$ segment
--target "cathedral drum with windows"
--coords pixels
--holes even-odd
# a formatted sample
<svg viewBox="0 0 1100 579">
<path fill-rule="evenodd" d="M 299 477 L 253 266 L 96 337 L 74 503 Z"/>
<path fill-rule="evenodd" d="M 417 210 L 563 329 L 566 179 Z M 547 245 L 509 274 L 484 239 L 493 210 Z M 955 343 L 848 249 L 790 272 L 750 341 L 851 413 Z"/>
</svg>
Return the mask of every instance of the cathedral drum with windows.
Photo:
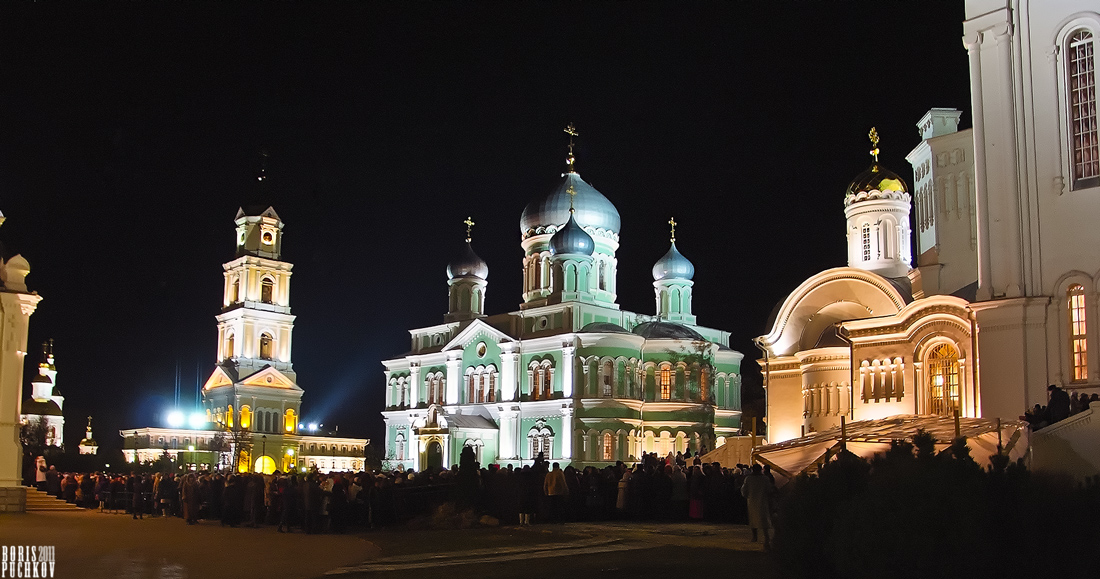
<svg viewBox="0 0 1100 579">
<path fill-rule="evenodd" d="M 728 348 L 729 333 L 697 325 L 692 310 L 693 266 L 673 244 L 654 267 L 655 316 L 623 311 L 616 302 L 616 251 L 619 246 L 619 213 L 607 198 L 579 177 L 570 153 L 569 166 L 554 189 L 527 205 L 520 219 L 524 292 L 519 311 L 489 316 L 484 311 L 488 266 L 472 249 L 468 217 L 466 241 L 448 267 L 449 309 L 443 324 L 411 330 L 411 353 L 384 362 L 386 386 L 386 461 L 390 467 L 420 470 L 454 465 L 464 447 L 471 447 L 480 464 L 531 464 L 538 455 L 563 464 L 596 465 L 636 461 L 642 452 L 708 451 L 740 431 L 740 353 Z"/>
</svg>

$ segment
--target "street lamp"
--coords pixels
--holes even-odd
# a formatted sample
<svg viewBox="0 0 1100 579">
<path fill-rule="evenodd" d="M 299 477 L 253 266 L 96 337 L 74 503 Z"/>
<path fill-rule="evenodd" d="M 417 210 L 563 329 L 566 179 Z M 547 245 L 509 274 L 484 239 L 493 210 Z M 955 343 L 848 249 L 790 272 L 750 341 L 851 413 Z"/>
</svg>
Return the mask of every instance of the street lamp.
<svg viewBox="0 0 1100 579">
<path fill-rule="evenodd" d="M 190 445 L 189 444 L 188 449 L 191 454 L 191 464 L 193 465 L 195 461 L 195 457 L 194 450 L 195 452 L 195 447 L 194 445 Z"/>
<path fill-rule="evenodd" d="M 262 448 L 261 457 L 267 457 L 266 456 L 266 434 L 261 436 L 262 442 Z"/>
<path fill-rule="evenodd" d="M 288 473 L 291 472 L 294 466 L 294 455 L 295 453 L 293 448 L 289 448 L 286 450 L 286 454 L 288 457 L 288 462 L 286 470 Z"/>
</svg>

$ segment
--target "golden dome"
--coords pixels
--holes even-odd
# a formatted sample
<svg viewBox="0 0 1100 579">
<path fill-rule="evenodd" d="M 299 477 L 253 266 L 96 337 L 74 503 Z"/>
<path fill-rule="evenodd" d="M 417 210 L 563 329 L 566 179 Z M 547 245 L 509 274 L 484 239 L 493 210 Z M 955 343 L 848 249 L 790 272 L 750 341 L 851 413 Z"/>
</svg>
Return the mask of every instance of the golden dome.
<svg viewBox="0 0 1100 579">
<path fill-rule="evenodd" d="M 847 195 L 855 195 L 872 191 L 908 193 L 908 189 L 903 179 L 898 175 L 876 162 L 872 164 L 869 168 L 860 174 L 852 181 L 847 190 Z"/>
</svg>

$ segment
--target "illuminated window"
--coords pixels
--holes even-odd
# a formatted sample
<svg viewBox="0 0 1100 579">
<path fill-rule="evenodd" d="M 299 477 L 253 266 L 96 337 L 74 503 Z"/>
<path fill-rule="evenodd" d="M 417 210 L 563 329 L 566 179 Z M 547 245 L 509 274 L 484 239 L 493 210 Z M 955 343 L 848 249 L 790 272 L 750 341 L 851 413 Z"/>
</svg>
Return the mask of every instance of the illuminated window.
<svg viewBox="0 0 1100 579">
<path fill-rule="evenodd" d="M 226 419 L 228 428 L 232 428 L 234 424 L 234 419 L 235 413 L 232 405 L 228 405 L 227 408 Z"/>
<path fill-rule="evenodd" d="M 863 224 L 861 230 L 862 261 L 871 261 L 871 243 L 870 224 Z"/>
<path fill-rule="evenodd" d="M 944 416 L 952 416 L 959 408 L 960 395 L 959 386 L 959 353 L 952 345 L 944 343 L 934 347 L 928 357 L 927 362 L 929 382 L 929 413 Z"/>
<path fill-rule="evenodd" d="M 297 419 L 295 411 L 291 409 L 286 410 L 284 422 L 285 422 L 284 427 L 285 431 L 289 433 L 293 433 L 297 424 Z"/>
<path fill-rule="evenodd" d="M 710 394 L 709 387 L 709 368 L 702 368 L 700 374 L 700 394 L 702 402 L 708 402 Z"/>
<path fill-rule="evenodd" d="M 226 340 L 226 345 L 225 349 L 224 358 L 230 358 L 234 356 L 235 352 L 235 346 L 234 335 L 231 333 L 229 333 Z"/>
<path fill-rule="evenodd" d="M 230 301 L 231 304 L 239 302 L 239 294 L 240 284 L 239 280 L 235 279 L 232 284 L 231 290 Z"/>
<path fill-rule="evenodd" d="M 602 450 L 603 460 L 608 461 L 612 460 L 612 435 L 609 433 L 604 433 L 602 443 Z"/>
<path fill-rule="evenodd" d="M 1069 287 L 1067 291 L 1067 299 L 1069 319 L 1073 374 L 1073 381 L 1086 381 L 1088 377 L 1086 324 L 1085 291 L 1082 285 L 1076 284 Z"/>
<path fill-rule="evenodd" d="M 273 303 L 273 297 L 274 281 L 270 278 L 265 277 L 261 283 L 261 301 L 265 303 Z"/>
<path fill-rule="evenodd" d="M 543 373 L 542 384 L 543 390 L 542 397 L 549 400 L 552 396 L 552 390 L 551 369 L 549 365 L 542 367 L 542 375 Z"/>
<path fill-rule="evenodd" d="M 399 433 L 396 438 L 395 451 L 395 456 L 396 460 L 405 460 L 405 438 L 403 434 Z"/>
<path fill-rule="evenodd" d="M 612 380 L 614 371 L 614 367 L 611 361 L 608 361 L 603 364 L 602 375 L 602 397 L 612 397 Z"/>
<path fill-rule="evenodd" d="M 241 408 L 240 424 L 241 428 L 246 429 L 250 428 L 252 425 L 252 413 L 250 407 L 247 405 L 242 405 Z"/>
<path fill-rule="evenodd" d="M 265 332 L 260 336 L 260 358 L 264 360 L 273 360 L 273 339 L 271 335 Z"/>
<path fill-rule="evenodd" d="M 1070 35 L 1066 51 L 1068 110 L 1069 108 L 1072 189 L 1100 186 L 1100 144 L 1098 136 L 1097 98 L 1095 68 L 1095 50 L 1096 42 L 1093 34 L 1090 30 L 1081 29 Z"/>
<path fill-rule="evenodd" d="M 671 369 L 667 366 L 663 366 L 660 371 L 660 398 L 663 400 L 671 400 Z"/>
<path fill-rule="evenodd" d="M 528 433 L 528 437 L 530 448 L 530 458 L 535 459 L 541 451 L 546 459 L 552 458 L 553 439 L 555 433 L 546 425 L 544 421 L 539 420 L 533 428 Z"/>
<path fill-rule="evenodd" d="M 487 402 L 495 402 L 496 378 L 496 372 L 490 372 L 488 376 L 488 385 Z"/>
</svg>

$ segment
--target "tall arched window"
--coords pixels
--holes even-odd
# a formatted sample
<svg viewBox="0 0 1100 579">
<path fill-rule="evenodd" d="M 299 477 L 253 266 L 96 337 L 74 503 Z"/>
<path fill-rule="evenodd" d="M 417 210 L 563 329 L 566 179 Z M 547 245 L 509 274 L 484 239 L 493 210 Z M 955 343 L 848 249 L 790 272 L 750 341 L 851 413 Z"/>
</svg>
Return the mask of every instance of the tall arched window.
<svg viewBox="0 0 1100 579">
<path fill-rule="evenodd" d="M 265 332 L 260 336 L 260 358 L 266 360 L 273 360 L 273 339 L 271 335 Z"/>
<path fill-rule="evenodd" d="M 952 345 L 944 343 L 934 347 L 927 359 L 929 383 L 928 387 L 929 399 L 928 413 L 945 416 L 952 416 L 959 407 L 960 398 L 959 379 L 959 353 Z"/>
<path fill-rule="evenodd" d="M 710 369 L 705 367 L 700 370 L 700 393 L 701 401 L 705 403 L 709 401 L 710 397 Z"/>
<path fill-rule="evenodd" d="M 1095 52 L 1096 40 L 1092 31 L 1081 28 L 1070 35 L 1066 45 L 1067 96 L 1070 130 L 1071 189 L 1100 186 L 1100 142 L 1098 136 L 1097 98 L 1095 68 Z"/>
<path fill-rule="evenodd" d="M 602 458 L 604 461 L 608 461 L 612 460 L 612 435 L 609 433 L 604 433 L 602 439 Z"/>
<path fill-rule="evenodd" d="M 660 396 L 661 400 L 671 400 L 671 368 L 668 366 L 662 366 L 660 370 L 659 381 L 660 379 Z"/>
<path fill-rule="evenodd" d="M 869 224 L 865 223 L 861 228 L 862 261 L 866 262 L 871 260 L 871 229 Z"/>
<path fill-rule="evenodd" d="M 550 399 L 552 396 L 552 390 L 553 386 L 552 384 L 551 367 L 547 365 L 542 368 L 543 377 L 542 382 L 543 391 L 542 398 L 545 399 Z"/>
<path fill-rule="evenodd" d="M 398 433 L 396 437 L 395 448 L 395 460 L 405 460 L 405 438 L 402 433 Z"/>
<path fill-rule="evenodd" d="M 284 430 L 289 433 L 294 433 L 297 423 L 296 412 L 292 409 L 287 409 L 285 413 L 284 426 Z"/>
<path fill-rule="evenodd" d="M 1073 370 L 1073 381 L 1086 381 L 1088 377 L 1085 294 L 1085 288 L 1078 283 L 1069 287 L 1067 291 L 1067 299 L 1070 333 L 1070 350 L 1072 354 L 1071 362 Z"/>
<path fill-rule="evenodd" d="M 265 303 L 273 303 L 273 296 L 274 282 L 271 278 L 265 277 L 261 283 L 261 301 Z"/>
<path fill-rule="evenodd" d="M 612 382 L 613 384 L 614 365 L 610 360 L 603 363 L 601 375 L 602 373 L 601 393 L 602 397 L 612 397 L 613 393 L 613 389 Z"/>
<path fill-rule="evenodd" d="M 233 282 L 231 287 L 230 302 L 232 304 L 239 302 L 240 291 L 240 284 L 239 279 L 235 279 Z"/>
<path fill-rule="evenodd" d="M 232 428 L 234 425 L 234 419 L 235 413 L 232 405 L 231 404 L 227 406 L 226 420 L 227 422 L 227 427 Z"/>
<path fill-rule="evenodd" d="M 226 339 L 226 343 L 224 355 L 224 358 L 228 359 L 233 357 L 235 353 L 235 338 L 233 333 L 229 333 Z"/>
<path fill-rule="evenodd" d="M 252 427 L 252 412 L 250 406 L 246 405 L 242 405 L 241 408 L 240 424 L 241 428 L 248 429 Z"/>
</svg>

